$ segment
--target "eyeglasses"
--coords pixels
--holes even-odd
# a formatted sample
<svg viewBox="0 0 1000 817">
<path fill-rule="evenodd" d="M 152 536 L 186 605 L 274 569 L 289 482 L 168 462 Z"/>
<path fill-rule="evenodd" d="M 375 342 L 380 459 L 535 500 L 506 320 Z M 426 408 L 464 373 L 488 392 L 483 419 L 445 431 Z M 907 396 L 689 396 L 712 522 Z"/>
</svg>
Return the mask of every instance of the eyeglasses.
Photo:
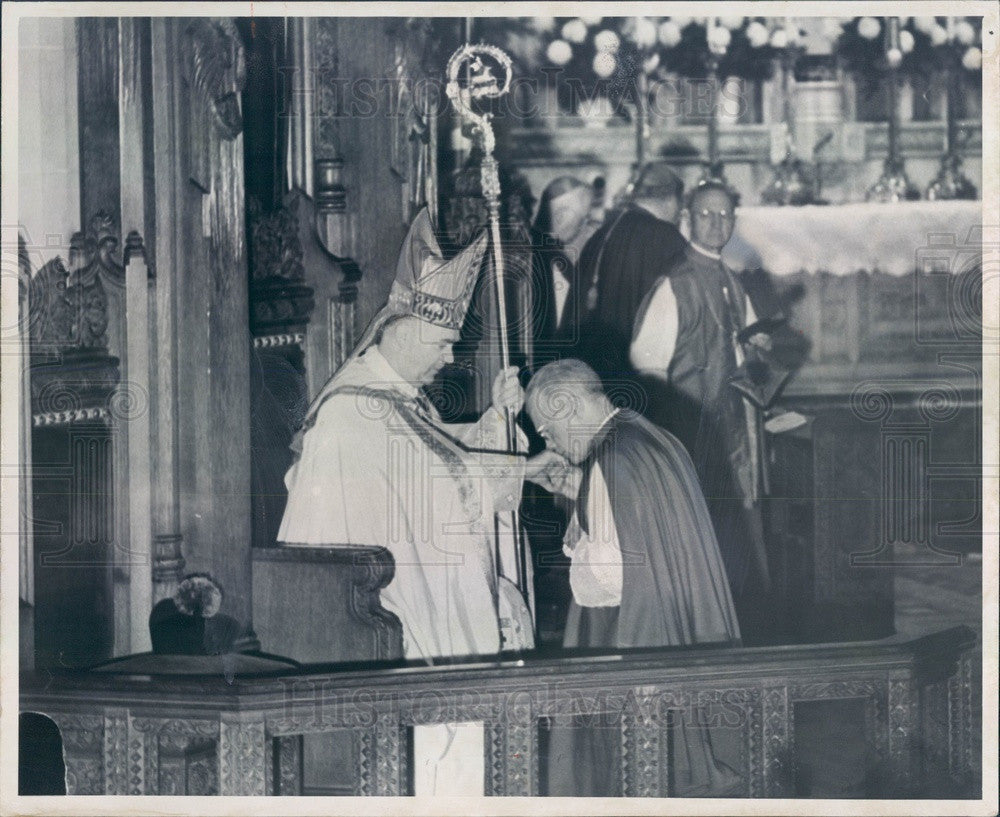
<svg viewBox="0 0 1000 817">
<path fill-rule="evenodd" d="M 726 210 L 713 211 L 706 208 L 695 212 L 697 216 L 705 219 L 709 219 L 715 217 L 724 222 L 732 221 L 734 218 L 734 214 L 732 211 Z"/>
</svg>

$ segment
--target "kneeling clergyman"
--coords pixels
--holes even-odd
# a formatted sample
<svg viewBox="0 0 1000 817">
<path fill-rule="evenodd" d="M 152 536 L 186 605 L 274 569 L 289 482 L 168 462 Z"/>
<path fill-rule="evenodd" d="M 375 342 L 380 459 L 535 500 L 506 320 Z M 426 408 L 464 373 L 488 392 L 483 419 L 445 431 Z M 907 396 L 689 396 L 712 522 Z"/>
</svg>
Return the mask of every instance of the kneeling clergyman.
<svg viewBox="0 0 1000 817">
<path fill-rule="evenodd" d="M 527 386 L 527 411 L 547 445 L 549 487 L 575 500 L 576 506 L 565 540 L 573 596 L 567 620 L 563 647 L 619 649 L 716 643 L 724 647 L 738 643 L 740 634 L 727 578 L 706 504 L 690 457 L 675 437 L 628 409 L 616 409 L 604 393 L 598 375 L 582 361 L 568 359 L 541 366 Z M 578 719 L 557 718 L 551 734 L 549 754 L 549 794 L 563 796 L 621 796 L 619 745 L 621 732 L 614 724 L 594 725 Z M 673 765 L 677 796 L 727 796 L 742 784 L 738 774 L 716 758 L 708 730 L 685 716 L 674 732 Z"/>
<path fill-rule="evenodd" d="M 486 246 L 483 235 L 452 260 L 444 262 L 425 208 L 414 220 L 401 251 L 388 303 L 373 321 L 353 354 L 318 393 L 304 421 L 300 455 L 286 476 L 288 502 L 277 539 L 286 546 L 326 546 L 363 545 L 387 547 L 395 561 L 394 577 L 381 594 L 383 606 L 401 619 L 405 658 L 429 661 L 442 657 L 495 655 L 501 650 L 501 605 L 515 594 L 503 592 L 515 565 L 512 536 L 495 538 L 494 520 L 518 505 L 524 468 L 515 456 L 501 453 L 505 431 L 504 410 L 520 410 L 524 397 L 513 367 L 499 373 L 492 387 L 493 406 L 474 425 L 446 425 L 421 391 L 448 362 L 466 314 Z M 416 726 L 414 735 L 415 793 L 482 793 L 482 763 L 469 763 L 470 752 L 482 756 L 482 729 L 445 726 Z M 529 616 L 519 646 L 533 647 Z"/>
</svg>

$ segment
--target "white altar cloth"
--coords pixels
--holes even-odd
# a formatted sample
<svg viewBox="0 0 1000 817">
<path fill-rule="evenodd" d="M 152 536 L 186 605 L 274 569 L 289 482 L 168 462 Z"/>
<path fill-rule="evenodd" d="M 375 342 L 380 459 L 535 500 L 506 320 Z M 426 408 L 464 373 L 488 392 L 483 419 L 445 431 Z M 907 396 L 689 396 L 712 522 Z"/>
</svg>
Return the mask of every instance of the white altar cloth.
<svg viewBox="0 0 1000 817">
<path fill-rule="evenodd" d="M 837 275 L 853 274 L 859 270 L 878 271 L 895 275 L 906 275 L 918 268 L 918 252 L 932 246 L 953 245 L 956 250 L 968 252 L 982 243 L 982 201 L 920 201 L 894 204 L 869 203 L 823 206 L 782 207 L 739 207 L 737 213 L 734 237 L 722 252 L 726 262 L 735 269 L 760 267 L 777 276 L 823 271 Z"/>
</svg>

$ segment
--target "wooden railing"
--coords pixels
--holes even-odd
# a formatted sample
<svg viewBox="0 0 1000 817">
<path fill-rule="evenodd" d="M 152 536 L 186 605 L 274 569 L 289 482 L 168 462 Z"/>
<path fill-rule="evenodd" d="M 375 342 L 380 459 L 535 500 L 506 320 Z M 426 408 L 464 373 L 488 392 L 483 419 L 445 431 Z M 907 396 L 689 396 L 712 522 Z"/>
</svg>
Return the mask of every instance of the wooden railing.
<svg viewBox="0 0 1000 817">
<path fill-rule="evenodd" d="M 51 716 L 63 734 L 69 793 L 272 795 L 302 794 L 302 735 L 352 730 L 355 755 L 353 793 L 361 795 L 409 794 L 408 729 L 415 724 L 476 721 L 485 724 L 485 793 L 491 796 L 540 794 L 539 721 L 561 714 L 608 713 L 620 731 L 623 792 L 630 796 L 670 796 L 668 722 L 714 711 L 740 732 L 745 797 L 778 797 L 795 795 L 795 709 L 805 701 L 863 700 L 864 740 L 896 796 L 919 796 L 922 780 L 944 779 L 974 795 L 982 776 L 974 738 L 978 730 L 976 633 L 963 626 L 905 643 L 880 642 L 743 649 L 670 649 L 566 658 L 528 655 L 522 659 L 435 667 L 404 665 L 311 667 L 299 672 L 236 678 L 231 684 L 219 676 L 162 676 L 95 673 L 21 675 L 21 709 Z"/>
</svg>

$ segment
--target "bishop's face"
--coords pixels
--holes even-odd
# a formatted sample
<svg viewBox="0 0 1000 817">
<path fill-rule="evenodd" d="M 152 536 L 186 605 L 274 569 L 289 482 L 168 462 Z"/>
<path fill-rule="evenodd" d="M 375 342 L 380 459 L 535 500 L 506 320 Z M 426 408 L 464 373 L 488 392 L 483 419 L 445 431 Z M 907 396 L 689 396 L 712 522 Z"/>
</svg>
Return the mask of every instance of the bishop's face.
<svg viewBox="0 0 1000 817">
<path fill-rule="evenodd" d="M 420 329 L 410 349 L 413 377 L 412 382 L 424 385 L 431 383 L 436 375 L 447 365 L 454 361 L 453 345 L 459 338 L 459 332 L 453 329 L 437 326 L 420 320 L 417 325 Z"/>
</svg>

